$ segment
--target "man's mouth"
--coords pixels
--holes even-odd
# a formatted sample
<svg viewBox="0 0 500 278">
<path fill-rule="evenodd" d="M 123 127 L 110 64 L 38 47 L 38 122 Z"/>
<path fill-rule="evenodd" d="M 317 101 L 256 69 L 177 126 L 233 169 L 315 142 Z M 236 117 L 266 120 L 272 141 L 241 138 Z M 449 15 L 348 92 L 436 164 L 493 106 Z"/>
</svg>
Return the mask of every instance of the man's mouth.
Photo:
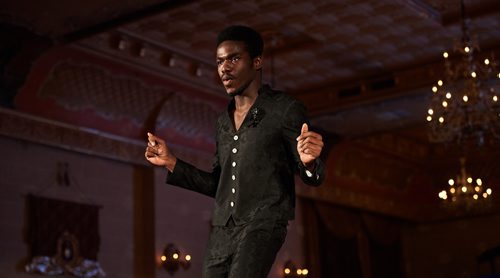
<svg viewBox="0 0 500 278">
<path fill-rule="evenodd" d="M 233 83 L 234 78 L 233 76 L 229 76 L 227 75 L 222 77 L 222 81 L 225 86 L 229 86 L 232 82 Z"/>
<path fill-rule="evenodd" d="M 231 85 L 233 81 L 233 79 L 224 79 L 223 82 L 224 86 L 226 86 L 226 87 Z"/>
</svg>

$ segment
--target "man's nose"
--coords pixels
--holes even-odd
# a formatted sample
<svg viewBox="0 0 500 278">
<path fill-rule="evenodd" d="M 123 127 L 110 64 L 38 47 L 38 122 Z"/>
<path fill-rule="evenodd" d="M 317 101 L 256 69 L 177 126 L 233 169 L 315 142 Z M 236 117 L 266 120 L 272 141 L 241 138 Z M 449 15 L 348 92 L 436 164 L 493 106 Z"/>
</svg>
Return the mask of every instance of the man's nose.
<svg viewBox="0 0 500 278">
<path fill-rule="evenodd" d="M 225 61 L 224 59 L 222 66 L 221 65 L 222 71 L 224 71 L 225 72 L 230 70 L 231 68 L 232 70 L 232 64 L 230 60 L 226 59 Z"/>
</svg>

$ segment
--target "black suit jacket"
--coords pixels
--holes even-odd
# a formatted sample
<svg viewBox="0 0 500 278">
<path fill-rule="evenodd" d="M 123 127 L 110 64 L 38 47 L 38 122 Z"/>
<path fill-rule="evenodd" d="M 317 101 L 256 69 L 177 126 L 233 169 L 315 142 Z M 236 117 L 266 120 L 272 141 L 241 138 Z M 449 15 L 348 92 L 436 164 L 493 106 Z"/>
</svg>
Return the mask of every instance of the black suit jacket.
<svg viewBox="0 0 500 278">
<path fill-rule="evenodd" d="M 241 225 L 258 217 L 273 218 L 277 220 L 289 220 L 294 218 L 295 198 L 294 176 L 297 171 L 305 183 L 311 185 L 318 185 L 322 182 L 324 175 L 324 167 L 320 160 L 316 160 L 315 173 L 308 173 L 301 162 L 296 147 L 302 124 L 307 122 L 304 106 L 295 99 L 281 92 L 272 90 L 267 86 L 263 86 L 259 91 L 259 95 L 254 104 L 247 114 L 239 130 L 235 130 L 231 116 L 234 109 L 234 100 L 228 105 L 228 110 L 219 117 L 216 126 L 216 151 L 212 172 L 204 172 L 178 158 L 174 171 L 168 174 L 167 183 L 198 192 L 215 198 L 213 225 L 225 225 L 231 216 L 237 225 Z"/>
</svg>

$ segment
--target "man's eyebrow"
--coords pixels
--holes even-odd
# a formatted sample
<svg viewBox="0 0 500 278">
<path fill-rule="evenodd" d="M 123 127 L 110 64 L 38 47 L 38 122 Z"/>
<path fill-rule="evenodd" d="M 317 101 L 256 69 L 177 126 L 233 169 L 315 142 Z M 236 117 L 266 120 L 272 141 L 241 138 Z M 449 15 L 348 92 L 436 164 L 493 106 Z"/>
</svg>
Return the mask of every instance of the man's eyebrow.
<svg viewBox="0 0 500 278">
<path fill-rule="evenodd" d="M 235 53 L 230 53 L 226 56 L 217 56 L 216 58 L 217 60 L 222 59 L 228 59 L 232 58 L 236 56 L 241 56 L 241 53 L 239 52 L 233 52 Z"/>
</svg>

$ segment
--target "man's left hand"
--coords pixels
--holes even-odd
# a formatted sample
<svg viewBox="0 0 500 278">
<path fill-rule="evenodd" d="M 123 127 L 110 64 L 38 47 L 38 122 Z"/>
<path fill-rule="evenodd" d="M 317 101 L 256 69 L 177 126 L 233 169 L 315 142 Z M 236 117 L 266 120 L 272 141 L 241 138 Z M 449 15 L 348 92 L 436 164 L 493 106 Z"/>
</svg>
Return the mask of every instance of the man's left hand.
<svg viewBox="0 0 500 278">
<path fill-rule="evenodd" d="M 302 162 L 308 169 L 313 170 L 315 160 L 318 158 L 321 152 L 324 145 L 321 135 L 315 132 L 308 130 L 308 124 L 304 123 L 301 130 L 301 134 L 297 138 L 298 143 L 297 144 L 297 150 L 300 156 Z"/>
</svg>

